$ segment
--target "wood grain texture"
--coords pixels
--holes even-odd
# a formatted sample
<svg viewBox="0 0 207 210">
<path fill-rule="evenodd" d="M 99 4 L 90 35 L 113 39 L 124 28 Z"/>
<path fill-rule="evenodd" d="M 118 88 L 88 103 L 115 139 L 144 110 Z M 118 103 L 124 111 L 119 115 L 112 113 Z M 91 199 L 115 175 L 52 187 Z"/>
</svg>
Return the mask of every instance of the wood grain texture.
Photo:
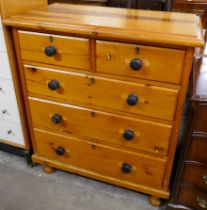
<svg viewBox="0 0 207 210">
<path fill-rule="evenodd" d="M 207 135 L 205 136 L 196 136 L 192 137 L 191 147 L 190 148 L 188 153 L 187 160 L 193 160 L 198 162 L 207 164 L 206 152 L 207 144 Z"/>
<path fill-rule="evenodd" d="M 182 75 L 184 56 L 185 58 L 185 50 L 179 50 L 163 48 L 147 46 L 129 44 L 125 44 L 117 42 L 111 42 L 97 41 L 96 48 L 96 56 L 97 66 L 96 68 L 97 72 L 103 72 L 111 74 L 122 75 L 130 77 L 139 78 L 171 83 L 180 84 Z M 141 59 L 142 65 L 141 70 L 134 71 L 130 66 L 130 62 L 135 58 Z"/>
<path fill-rule="evenodd" d="M 182 139 L 179 152 L 179 162 L 175 166 L 176 170 L 176 177 L 175 177 L 171 200 L 166 209 L 168 210 L 177 209 L 204 209 L 207 201 L 206 190 L 206 186 L 207 175 L 206 177 L 207 163 L 206 149 L 207 147 L 207 131 L 205 123 L 205 119 L 207 115 L 207 108 L 206 98 L 204 94 L 199 95 L 199 94 L 193 95 L 196 93 L 202 93 L 206 86 L 205 80 L 206 76 L 205 72 L 200 65 L 194 65 L 193 68 L 191 86 L 192 104 L 188 114 L 188 121 L 184 138 Z M 196 82 L 202 81 L 199 86 Z M 195 75 L 199 75 L 199 77 L 195 77 Z"/>
<path fill-rule="evenodd" d="M 186 161 L 184 172 L 182 180 L 183 182 L 191 184 L 198 187 L 199 188 L 205 191 L 207 191 L 207 165 L 203 164 L 197 164 L 194 162 Z"/>
<path fill-rule="evenodd" d="M 202 191 L 195 187 L 185 184 L 187 185 L 183 185 L 180 189 L 180 195 L 178 201 L 178 203 L 189 206 L 190 207 L 197 210 L 201 210 L 206 209 L 200 206 L 199 203 L 198 199 L 200 198 L 206 200 L 206 196 L 205 192 Z"/>
<path fill-rule="evenodd" d="M 33 33 L 29 32 L 19 31 L 19 39 L 21 51 L 22 59 L 25 60 L 51 64 L 55 65 L 87 70 L 91 70 L 90 61 L 90 47 L 88 39 L 84 39 L 65 36 L 57 36 L 49 34 L 37 33 Z M 55 46 L 56 52 L 54 56 L 47 56 L 44 51 L 47 46 Z"/>
<path fill-rule="evenodd" d="M 33 1 L 23 0 L 1 0 L 0 2 L 2 10 L 1 13 L 2 18 L 4 19 L 10 17 L 11 15 L 15 15 L 20 13 L 25 12 L 30 9 L 32 9 L 46 6 L 47 4 L 47 0 L 37 0 Z"/>
<path fill-rule="evenodd" d="M 54 98 L 60 98 L 69 101 L 79 102 L 85 104 L 92 104 L 96 106 L 104 107 L 109 109 L 113 109 L 136 114 L 153 117 L 170 121 L 173 121 L 176 107 L 179 90 L 165 88 L 135 83 L 126 82 L 118 80 L 99 77 L 87 74 L 82 74 L 36 67 L 35 70 L 26 66 L 25 70 L 28 92 L 38 94 L 42 97 L 46 96 L 50 96 Z M 128 105 L 127 101 L 129 94 L 135 94 L 139 98 L 137 104 L 133 106 Z M 51 91 L 48 87 L 48 83 L 54 79 L 60 83 L 60 87 L 56 91 Z"/>
<path fill-rule="evenodd" d="M 4 21 L 4 24 L 10 26 L 23 27 L 27 27 L 27 29 L 44 30 L 50 30 L 56 32 L 64 32 L 88 36 L 96 38 L 101 37 L 103 38 L 125 40 L 153 43 L 187 46 L 203 46 L 203 38 L 200 26 L 201 24 L 199 18 L 194 15 L 189 14 L 162 12 L 122 9 L 74 5 L 54 4 L 44 8 L 36 10 L 31 10 L 23 14 L 13 16 Z"/>
<path fill-rule="evenodd" d="M 76 167 L 82 168 L 98 174 L 102 174 L 109 177 L 128 182 L 137 183 L 142 183 L 143 185 L 155 187 L 161 190 L 162 186 L 162 181 L 166 160 L 157 158 L 153 158 L 149 156 L 118 149 L 93 142 L 84 141 L 84 139 L 80 140 L 74 137 L 69 137 L 45 131 L 35 130 L 35 135 L 37 147 L 37 154 L 43 157 L 60 162 L 72 165 Z M 127 163 L 131 165 L 131 172 L 127 173 L 123 173 L 121 168 L 124 163 Z M 56 154 L 56 149 L 59 147 L 64 148 L 64 154 L 60 155 Z M 56 140 L 58 137 L 58 141 Z"/>
<path fill-rule="evenodd" d="M 91 109 L 64 104 L 57 103 L 29 97 L 29 100 L 33 126 L 38 128 L 54 130 L 61 132 L 64 134 L 70 134 L 94 139 L 94 141 L 102 143 L 108 143 L 114 146 L 119 146 L 123 148 L 127 148 L 133 150 L 144 151 L 149 152 L 154 154 L 167 155 L 169 142 L 171 135 L 172 126 L 151 121 L 142 120 L 137 117 L 135 118 L 131 118 L 123 116 Z M 123 135 L 126 130 L 132 130 L 134 134 L 134 138 L 132 140 L 128 140 L 124 139 Z M 52 123 L 52 117 L 56 114 L 62 115 L 62 121 L 58 124 Z"/>
<path fill-rule="evenodd" d="M 184 73 L 182 79 L 181 89 L 178 100 L 176 113 L 175 118 L 175 122 L 173 128 L 170 144 L 170 149 L 168 155 L 168 162 L 165 175 L 165 187 L 169 188 L 170 179 L 172 171 L 173 161 L 174 161 L 175 153 L 177 147 L 178 139 L 180 133 L 182 117 L 183 109 L 186 96 L 190 75 L 193 59 L 194 53 L 194 49 L 189 49 L 186 53 L 184 69 L 183 68 Z"/>
</svg>

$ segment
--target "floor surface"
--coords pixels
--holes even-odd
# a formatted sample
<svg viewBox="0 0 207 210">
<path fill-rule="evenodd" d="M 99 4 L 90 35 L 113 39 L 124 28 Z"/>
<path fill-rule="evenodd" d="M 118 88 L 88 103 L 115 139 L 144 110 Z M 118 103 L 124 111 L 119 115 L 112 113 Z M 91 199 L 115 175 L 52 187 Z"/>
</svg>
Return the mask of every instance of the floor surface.
<svg viewBox="0 0 207 210">
<path fill-rule="evenodd" d="M 25 159 L 17 156 L 6 153 L 0 151 L 0 210 L 157 210 L 162 208 L 160 207 L 152 207 L 148 202 L 148 196 L 146 195 L 96 181 L 83 177 L 57 170 L 52 174 L 48 175 L 42 172 L 42 166 L 36 166 L 32 168 L 26 164 Z"/>
</svg>

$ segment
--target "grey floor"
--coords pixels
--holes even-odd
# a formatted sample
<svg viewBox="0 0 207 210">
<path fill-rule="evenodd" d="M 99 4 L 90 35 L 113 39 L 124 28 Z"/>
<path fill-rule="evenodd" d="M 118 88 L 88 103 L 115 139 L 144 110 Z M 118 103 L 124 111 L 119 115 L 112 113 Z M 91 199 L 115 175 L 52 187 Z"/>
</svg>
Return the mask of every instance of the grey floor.
<svg viewBox="0 0 207 210">
<path fill-rule="evenodd" d="M 25 163 L 25 159 L 17 156 L 6 153 L 0 151 L 0 210 L 157 210 L 163 207 L 153 207 L 148 204 L 148 196 L 128 190 L 99 182 L 79 176 L 60 171 L 55 171 L 55 173 L 49 175 L 42 173 L 42 166 L 36 166 L 32 168 Z"/>
</svg>

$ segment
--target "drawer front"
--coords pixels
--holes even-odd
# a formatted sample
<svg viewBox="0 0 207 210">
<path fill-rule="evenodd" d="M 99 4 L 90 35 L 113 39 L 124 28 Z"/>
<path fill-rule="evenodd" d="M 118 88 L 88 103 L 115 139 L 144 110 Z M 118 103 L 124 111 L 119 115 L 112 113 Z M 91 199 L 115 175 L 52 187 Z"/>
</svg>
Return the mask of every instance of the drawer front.
<svg viewBox="0 0 207 210">
<path fill-rule="evenodd" d="M 204 137 L 194 136 L 192 141 L 190 149 L 188 155 L 188 160 L 196 161 L 199 162 L 207 164 L 207 158 L 206 154 L 207 148 L 207 138 Z"/>
<path fill-rule="evenodd" d="M 207 134 L 207 113 L 206 115 L 207 111 L 207 105 L 205 102 L 204 104 L 200 103 L 198 108 L 198 112 L 195 123 L 194 122 L 195 127 L 194 130 L 198 132 L 206 132 Z"/>
<path fill-rule="evenodd" d="M 19 31 L 19 38 L 22 58 L 23 60 L 32 61 L 61 66 L 75 68 L 79 69 L 90 70 L 90 48 L 89 39 L 69 37 L 67 36 L 59 36 L 48 34 L 35 33 L 29 32 Z"/>
<path fill-rule="evenodd" d="M 80 140 L 76 138 L 68 137 L 35 129 L 36 146 L 36 150 L 37 154 L 41 156 L 46 158 L 75 166 L 89 171 L 107 176 L 113 178 L 121 180 L 125 180 L 132 183 L 141 184 L 154 187 L 161 188 L 166 161 L 164 159 L 160 159 L 140 154 L 117 149 L 107 146 L 102 145 L 97 143 L 88 141 Z"/>
<path fill-rule="evenodd" d="M 10 80 L 8 80 L 0 79 L 0 102 L 3 101 L 8 102 L 12 101 L 13 102 L 16 98 L 14 90 L 13 82 Z"/>
<path fill-rule="evenodd" d="M 185 166 L 183 178 L 183 182 L 189 183 L 197 186 L 201 188 L 202 189 L 207 191 L 207 168 L 205 166 L 198 164 L 200 165 L 190 164 L 186 164 Z"/>
<path fill-rule="evenodd" d="M 167 120 L 173 120 L 177 101 L 178 90 L 170 89 L 123 81 L 98 77 L 82 74 L 54 70 L 40 69 L 40 68 L 35 71 L 31 68 L 25 68 L 25 72 L 27 81 L 27 85 L 29 93 L 34 93 L 61 99 L 92 105 L 103 107 L 135 114 L 144 115 Z M 54 90 L 50 90 L 47 86 L 58 87 Z"/>
<path fill-rule="evenodd" d="M 0 52 L 6 52 L 7 51 L 6 48 L 5 39 L 4 35 L 3 28 L 0 28 Z"/>
<path fill-rule="evenodd" d="M 91 138 L 105 142 L 135 149 L 166 155 L 168 151 L 169 141 L 171 134 L 172 126 L 154 122 L 146 121 L 136 118 L 136 119 L 90 109 L 70 105 L 55 103 L 43 100 L 32 98 L 30 98 L 29 103 L 34 127 L 47 128 L 74 135 L 79 136 Z"/>
<path fill-rule="evenodd" d="M 10 68 L 8 57 L 7 53 L 1 52 L 0 53 L 0 78 L 6 79 L 10 79 L 12 78 Z"/>
<path fill-rule="evenodd" d="M 124 44 L 112 42 L 97 41 L 96 45 L 97 67 L 97 71 L 100 72 L 111 73 L 124 76 L 140 78 L 159 81 L 165 82 L 176 83 L 176 84 L 180 83 L 182 75 L 183 63 L 184 63 L 185 51 L 181 50 L 177 50 L 171 49 L 137 45 L 129 44 Z"/>
<path fill-rule="evenodd" d="M 1 120 L 0 121 L 0 139 L 13 143 L 21 145 L 24 145 L 24 139 L 22 130 L 21 125 L 20 123 L 14 123 Z"/>
<path fill-rule="evenodd" d="M 188 206 L 196 210 L 202 210 L 207 209 L 207 196 L 204 192 L 190 186 L 186 185 L 185 187 L 185 185 L 181 187 L 179 192 L 178 199 L 177 203 L 183 204 Z"/>
<path fill-rule="evenodd" d="M 5 120 L 14 122 L 19 123 L 20 123 L 20 118 L 18 110 L 18 106 L 16 101 L 15 99 L 12 101 L 0 101 L 0 120 Z"/>
</svg>

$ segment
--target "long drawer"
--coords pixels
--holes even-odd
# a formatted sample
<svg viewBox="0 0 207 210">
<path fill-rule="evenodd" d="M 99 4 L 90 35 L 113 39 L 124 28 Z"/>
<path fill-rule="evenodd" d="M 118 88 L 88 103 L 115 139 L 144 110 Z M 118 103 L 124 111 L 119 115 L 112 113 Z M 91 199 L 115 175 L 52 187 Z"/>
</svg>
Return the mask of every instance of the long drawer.
<svg viewBox="0 0 207 210">
<path fill-rule="evenodd" d="M 72 134 L 78 136 L 88 137 L 94 139 L 99 140 L 128 148 L 141 150 L 159 154 L 166 155 L 168 151 L 169 144 L 169 140 L 171 135 L 172 126 L 159 123 L 153 122 L 148 121 L 137 118 L 131 118 L 109 113 L 99 111 L 86 108 L 52 102 L 35 98 L 30 97 L 29 100 L 30 107 L 33 124 L 34 127 L 47 128 L 54 130 L 63 132 L 66 134 Z"/>
<path fill-rule="evenodd" d="M 24 60 L 33 61 L 62 66 L 86 70 L 90 70 L 91 66 L 90 65 L 90 48 L 89 39 L 71 37 L 67 36 L 61 36 L 49 34 L 37 33 L 22 31 L 18 31 L 22 58 Z"/>
<path fill-rule="evenodd" d="M 4 140 L 8 142 L 14 143 L 20 145 L 24 145 L 24 139 L 21 125 L 20 123 L 16 123 L 0 120 L 0 140 Z"/>
<path fill-rule="evenodd" d="M 48 158 L 48 159 L 71 165 L 90 171 L 94 173 L 100 174 L 116 179 L 138 184 L 160 188 L 162 188 L 162 184 L 166 162 L 166 160 L 152 157 L 145 155 L 122 150 L 99 144 L 94 142 L 90 142 L 82 140 L 75 138 L 64 136 L 36 129 L 35 130 L 35 135 L 36 153 L 42 157 Z"/>
<path fill-rule="evenodd" d="M 63 99 L 67 101 L 75 102 L 107 108 L 126 112 L 136 114 L 144 115 L 171 121 L 173 121 L 176 107 L 179 90 L 136 83 L 128 82 L 100 77 L 83 74 L 69 72 L 42 68 L 25 66 L 25 73 L 27 82 L 27 86 L 29 94 L 33 93 L 45 96 L 49 96 L 55 98 Z"/>
<path fill-rule="evenodd" d="M 103 72 L 113 74 L 146 79 L 179 84 L 181 80 L 185 54 L 185 50 L 181 50 L 156 47 L 130 44 L 126 44 L 115 42 L 97 41 L 96 46 L 97 67 L 96 68 L 98 72 Z"/>
</svg>

